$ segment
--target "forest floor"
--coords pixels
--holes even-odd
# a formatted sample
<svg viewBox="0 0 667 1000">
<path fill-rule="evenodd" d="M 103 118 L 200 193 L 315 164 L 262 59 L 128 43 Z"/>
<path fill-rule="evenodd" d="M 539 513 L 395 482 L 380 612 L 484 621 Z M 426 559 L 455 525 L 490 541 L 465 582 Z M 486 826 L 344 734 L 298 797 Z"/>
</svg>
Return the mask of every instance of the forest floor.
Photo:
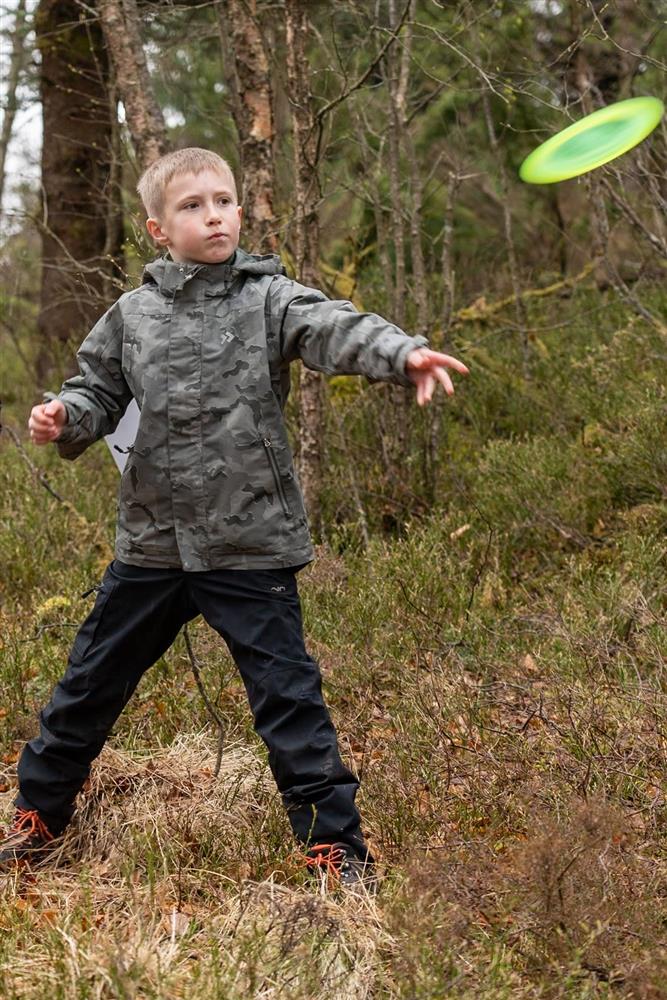
<svg viewBox="0 0 667 1000">
<path fill-rule="evenodd" d="M 0 898 L 0 995 L 4 998 L 188 1000 L 421 998 L 474 1000 L 667 998 L 667 542 L 666 344 L 658 331 L 610 302 L 582 297 L 567 307 L 596 313 L 563 329 L 556 305 L 530 317 L 543 328 L 532 378 L 524 379 L 500 329 L 466 328 L 453 352 L 472 367 L 470 380 L 448 407 L 437 502 L 391 539 L 372 529 L 369 546 L 340 544 L 340 533 L 317 547 L 317 559 L 298 575 L 307 648 L 318 661 L 345 762 L 362 778 L 357 803 L 384 879 L 376 899 L 323 895 L 307 883 L 261 741 L 255 736 L 242 682 L 220 637 L 198 617 L 188 627 L 205 685 L 226 725 L 220 774 L 214 777 L 218 736 L 196 687 L 183 634 L 144 678 L 92 769 L 56 864 L 22 876 L 3 876 Z M 18 756 L 65 665 L 74 635 L 95 600 L 78 596 L 99 581 L 112 555 L 118 473 L 102 441 L 71 463 L 29 442 L 26 420 L 36 397 L 9 345 L 2 344 L 0 466 L 0 816 L 11 819 Z M 331 464 L 326 503 L 331 512 L 348 486 Z M 656 288 L 652 311 L 666 315 L 665 293 Z M 57 498 L 39 480 L 34 470 L 45 472 Z"/>
</svg>

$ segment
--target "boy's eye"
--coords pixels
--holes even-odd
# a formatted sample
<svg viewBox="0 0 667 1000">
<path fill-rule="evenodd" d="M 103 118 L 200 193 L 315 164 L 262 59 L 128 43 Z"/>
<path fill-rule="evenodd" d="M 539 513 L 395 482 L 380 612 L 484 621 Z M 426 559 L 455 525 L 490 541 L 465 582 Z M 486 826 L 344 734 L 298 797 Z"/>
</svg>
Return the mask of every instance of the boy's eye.
<svg viewBox="0 0 667 1000">
<path fill-rule="evenodd" d="M 222 196 L 217 200 L 228 204 L 229 202 L 230 204 L 230 199 L 226 196 Z M 183 206 L 185 208 L 189 208 L 197 205 L 199 203 L 189 203 Z"/>
</svg>

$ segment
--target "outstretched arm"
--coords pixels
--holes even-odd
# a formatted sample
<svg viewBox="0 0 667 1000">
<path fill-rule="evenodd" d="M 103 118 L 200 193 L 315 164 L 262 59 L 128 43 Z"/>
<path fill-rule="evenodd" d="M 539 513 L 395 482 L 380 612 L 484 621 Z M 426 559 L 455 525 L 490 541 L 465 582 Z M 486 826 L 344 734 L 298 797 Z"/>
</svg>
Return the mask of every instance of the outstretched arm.
<svg viewBox="0 0 667 1000">
<path fill-rule="evenodd" d="M 415 381 L 406 374 L 406 359 L 410 353 L 429 343 L 423 335 L 410 336 L 398 327 L 376 314 L 359 312 L 349 300 L 330 300 L 319 290 L 281 276 L 274 279 L 269 288 L 269 307 L 274 328 L 279 333 L 281 356 L 288 361 L 300 358 L 308 368 L 330 374 L 363 374 L 370 382 L 381 381 L 412 387 Z"/>
</svg>

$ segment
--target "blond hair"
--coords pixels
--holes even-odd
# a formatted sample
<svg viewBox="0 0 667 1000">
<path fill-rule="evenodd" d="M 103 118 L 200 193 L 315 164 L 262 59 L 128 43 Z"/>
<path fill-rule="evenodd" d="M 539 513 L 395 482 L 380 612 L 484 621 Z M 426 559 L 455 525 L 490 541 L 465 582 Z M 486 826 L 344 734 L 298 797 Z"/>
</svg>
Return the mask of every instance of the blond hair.
<svg viewBox="0 0 667 1000">
<path fill-rule="evenodd" d="M 149 218 L 161 219 L 165 208 L 164 198 L 167 185 L 177 175 L 185 173 L 197 174 L 207 169 L 218 170 L 230 180 L 235 199 L 238 202 L 237 190 L 233 173 L 227 161 L 213 151 L 197 147 L 189 147 L 170 152 L 153 161 L 140 177 L 136 188 Z"/>
</svg>

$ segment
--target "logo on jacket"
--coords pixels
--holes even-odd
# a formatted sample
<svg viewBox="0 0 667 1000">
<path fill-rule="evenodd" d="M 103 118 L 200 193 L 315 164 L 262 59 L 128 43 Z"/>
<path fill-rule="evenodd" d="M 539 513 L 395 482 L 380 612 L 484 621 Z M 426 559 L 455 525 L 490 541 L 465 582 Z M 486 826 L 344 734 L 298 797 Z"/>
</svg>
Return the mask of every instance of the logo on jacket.
<svg viewBox="0 0 667 1000">
<path fill-rule="evenodd" d="M 286 587 L 281 585 L 282 586 L 276 586 L 270 587 L 271 591 L 281 592 L 286 590 Z"/>
</svg>

